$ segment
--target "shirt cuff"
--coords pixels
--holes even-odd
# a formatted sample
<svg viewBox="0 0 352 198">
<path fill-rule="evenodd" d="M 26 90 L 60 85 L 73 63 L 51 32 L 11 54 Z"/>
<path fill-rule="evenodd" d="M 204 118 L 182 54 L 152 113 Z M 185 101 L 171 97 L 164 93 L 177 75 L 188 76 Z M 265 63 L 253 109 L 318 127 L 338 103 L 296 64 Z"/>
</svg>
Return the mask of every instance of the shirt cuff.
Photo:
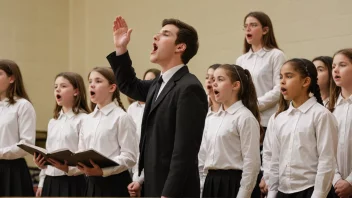
<svg viewBox="0 0 352 198">
<path fill-rule="evenodd" d="M 107 177 L 111 175 L 112 175 L 113 172 L 115 167 L 108 167 L 106 168 L 102 168 L 103 175 L 101 176 L 106 177 Z"/>
<path fill-rule="evenodd" d="M 241 186 L 237 195 L 237 198 L 250 198 L 251 192 L 247 190 L 242 187 Z"/>
<path fill-rule="evenodd" d="M 352 174 L 350 174 L 345 180 L 350 183 L 351 187 L 352 185 Z"/>
<path fill-rule="evenodd" d="M 144 170 L 142 171 L 140 176 L 138 176 L 138 172 L 135 172 L 133 176 L 133 181 L 137 181 L 139 184 L 143 184 L 144 182 Z"/>
<path fill-rule="evenodd" d="M 262 178 L 262 181 L 263 179 L 267 186 L 269 183 L 269 175 L 268 174 L 264 174 Z"/>
<path fill-rule="evenodd" d="M 68 176 L 78 176 L 76 175 L 84 174 L 76 167 L 69 167 L 68 172 L 65 174 Z"/>
<path fill-rule="evenodd" d="M 276 197 L 278 193 L 278 191 L 269 191 L 267 197 L 268 198 L 276 198 Z"/>
<path fill-rule="evenodd" d="M 138 171 L 136 172 L 134 172 L 133 175 L 132 180 L 134 181 L 138 181 L 139 177 L 138 175 Z"/>
<path fill-rule="evenodd" d="M 343 178 L 338 174 L 335 174 L 335 175 L 332 182 L 333 186 L 335 186 L 337 182 L 341 179 Z"/>
<path fill-rule="evenodd" d="M 40 179 L 38 186 L 40 188 L 42 188 L 44 183 L 44 179 Z"/>
<path fill-rule="evenodd" d="M 138 178 L 137 182 L 142 185 L 144 182 L 144 176 L 143 178 L 142 176 Z"/>
</svg>

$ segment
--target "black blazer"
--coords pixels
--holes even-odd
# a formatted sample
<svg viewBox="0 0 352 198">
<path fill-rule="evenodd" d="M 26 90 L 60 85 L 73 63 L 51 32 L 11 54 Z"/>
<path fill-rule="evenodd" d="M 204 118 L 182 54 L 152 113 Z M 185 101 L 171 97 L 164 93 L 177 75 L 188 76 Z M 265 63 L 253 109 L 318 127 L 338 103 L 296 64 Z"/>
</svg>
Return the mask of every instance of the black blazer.
<svg viewBox="0 0 352 198">
<path fill-rule="evenodd" d="M 115 74 L 118 86 L 122 92 L 133 99 L 146 102 L 142 123 L 140 145 L 139 174 L 144 168 L 145 177 L 144 188 L 146 197 L 166 196 L 167 197 L 200 197 L 200 184 L 198 168 L 198 154 L 202 138 L 205 119 L 208 108 L 207 96 L 200 82 L 194 75 L 190 73 L 187 66 L 183 67 L 175 73 L 167 83 L 154 103 L 152 101 L 158 78 L 148 81 L 137 79 L 128 52 L 117 57 L 114 51 L 107 58 Z"/>
</svg>

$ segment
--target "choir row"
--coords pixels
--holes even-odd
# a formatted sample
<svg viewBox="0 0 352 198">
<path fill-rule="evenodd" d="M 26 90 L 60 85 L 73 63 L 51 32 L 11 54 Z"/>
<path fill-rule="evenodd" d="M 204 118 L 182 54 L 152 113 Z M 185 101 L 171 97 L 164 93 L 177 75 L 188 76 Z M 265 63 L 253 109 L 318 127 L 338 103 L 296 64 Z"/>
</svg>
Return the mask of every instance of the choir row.
<svg viewBox="0 0 352 198">
<path fill-rule="evenodd" d="M 352 121 L 352 105 L 352 49 L 343 49 L 336 52 L 332 58 L 323 56 L 310 61 L 302 58 L 286 59 L 276 42 L 270 18 L 263 12 L 251 12 L 244 18 L 244 54 L 236 60 L 236 64 L 214 64 L 208 68 L 205 83 L 205 89 L 208 95 L 209 109 L 205 122 L 203 136 L 198 155 L 202 197 L 352 197 Z M 144 173 L 138 174 L 137 160 L 139 156 L 138 146 L 140 137 L 144 105 L 143 101 L 134 101 L 125 113 L 114 73 L 110 68 L 99 67 L 93 69 L 88 75 L 90 107 L 88 107 L 86 90 L 83 79 L 80 75 L 72 72 L 64 72 L 56 75 L 54 85 L 54 94 L 56 102 L 53 117 L 49 122 L 46 148 L 49 152 L 64 148 L 69 149 L 74 152 L 93 148 L 119 164 L 115 167 L 101 168 L 91 160 L 92 167 L 81 164 L 76 167 L 71 167 L 54 159 L 45 159 L 40 155 L 34 156 L 33 160 L 41 170 L 39 187 L 36 196 L 143 196 Z M 23 159 L 26 153 L 15 145 L 23 142 L 35 144 L 35 126 L 36 118 L 34 109 L 25 90 L 20 70 L 14 61 L 0 59 L 0 196 L 34 196 L 27 165 Z M 161 79 L 164 74 L 154 68 L 145 73 L 143 80 Z"/>
</svg>

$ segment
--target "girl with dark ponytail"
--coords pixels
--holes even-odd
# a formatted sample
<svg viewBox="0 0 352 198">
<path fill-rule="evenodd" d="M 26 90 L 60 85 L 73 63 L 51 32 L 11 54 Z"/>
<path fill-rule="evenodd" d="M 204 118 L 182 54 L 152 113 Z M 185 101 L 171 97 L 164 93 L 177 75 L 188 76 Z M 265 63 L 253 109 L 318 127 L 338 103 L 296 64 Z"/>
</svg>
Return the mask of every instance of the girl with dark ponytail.
<svg viewBox="0 0 352 198">
<path fill-rule="evenodd" d="M 260 131 L 260 116 L 257 104 L 257 97 L 250 73 L 239 66 L 226 64 L 220 66 L 215 70 L 214 75 L 213 91 L 215 95 L 215 100 L 221 104 L 219 111 L 213 116 L 209 117 L 204 130 L 203 138 L 200 152 L 205 153 L 204 168 L 204 173 L 208 172 L 204 184 L 203 197 L 250 197 L 256 182 L 260 167 L 260 155 L 259 151 Z"/>
<path fill-rule="evenodd" d="M 132 181 L 128 169 L 133 167 L 137 161 L 138 150 L 136 128 L 135 124 L 131 116 L 126 113 L 121 102 L 118 87 L 112 69 L 107 67 L 96 67 L 88 75 L 90 99 L 92 103 L 92 108 L 93 112 L 88 115 L 83 123 L 80 136 L 79 145 L 79 150 L 93 149 L 106 156 L 120 165 L 117 166 L 101 168 L 91 160 L 92 168 L 88 167 L 80 163 L 78 167 L 80 171 L 87 175 L 87 179 L 85 196 L 90 197 L 102 197 L 106 196 L 113 197 L 127 197 L 129 194 L 127 187 Z"/>
<path fill-rule="evenodd" d="M 265 137 L 272 140 L 271 148 L 272 154 L 269 172 L 269 192 L 268 197 L 327 197 L 331 187 L 331 184 L 334 173 L 334 165 L 337 141 L 337 128 L 335 120 L 331 112 L 324 107 L 317 81 L 317 71 L 313 63 L 310 60 L 294 58 L 284 63 L 280 72 L 280 80 L 281 96 L 279 109 L 275 116 L 275 120 L 272 127 L 273 131 L 269 133 L 274 137 Z"/>
</svg>

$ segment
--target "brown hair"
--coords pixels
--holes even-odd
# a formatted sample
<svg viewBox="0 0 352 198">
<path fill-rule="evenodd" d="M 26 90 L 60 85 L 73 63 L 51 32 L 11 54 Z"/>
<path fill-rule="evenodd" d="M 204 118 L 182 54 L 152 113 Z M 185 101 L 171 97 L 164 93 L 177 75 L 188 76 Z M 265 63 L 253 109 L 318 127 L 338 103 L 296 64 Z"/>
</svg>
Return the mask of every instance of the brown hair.
<svg viewBox="0 0 352 198">
<path fill-rule="evenodd" d="M 81 112 L 90 113 L 90 110 L 87 103 L 86 89 L 84 83 L 83 78 L 79 74 L 72 72 L 63 72 L 58 74 L 55 78 L 55 81 L 58 77 L 62 77 L 69 81 L 69 82 L 73 87 L 73 88 L 78 90 L 78 95 L 74 96 L 74 100 L 72 110 L 75 115 L 76 115 Z M 56 103 L 54 110 L 54 116 L 53 114 L 54 119 L 58 119 L 61 109 L 62 111 L 62 106 L 60 106 Z"/>
<path fill-rule="evenodd" d="M 220 66 L 222 65 L 217 63 L 215 64 L 214 64 L 208 67 L 208 70 L 211 69 L 215 70 Z"/>
<path fill-rule="evenodd" d="M 257 120 L 259 124 L 259 126 L 261 121 L 260 112 L 258 107 L 258 103 L 257 96 L 255 88 L 250 72 L 246 69 L 244 69 L 240 66 L 232 64 L 223 64 L 218 67 L 218 69 L 220 68 L 224 69 L 231 80 L 231 82 L 234 82 L 239 81 L 241 86 L 238 95 L 238 99 L 242 101 L 243 105 L 249 109 Z M 264 131 L 262 127 L 260 127 L 260 142 L 263 142 L 264 138 Z"/>
<path fill-rule="evenodd" d="M 333 58 L 329 56 L 320 56 L 313 59 L 312 62 L 316 61 L 320 61 L 323 62 L 323 63 L 328 70 L 329 86 L 329 96 L 330 94 L 330 90 L 335 90 L 336 86 L 336 84 L 333 79 L 332 72 L 332 66 Z M 329 103 L 331 102 L 328 102 L 327 106 L 330 111 L 332 111 L 333 110 L 329 108 Z"/>
<path fill-rule="evenodd" d="M 208 67 L 208 71 L 210 69 L 216 70 L 221 64 L 215 63 L 217 64 L 214 64 Z M 213 103 L 211 99 L 209 99 L 208 106 L 209 107 L 213 106 Z"/>
<path fill-rule="evenodd" d="M 163 27 L 170 24 L 174 25 L 179 29 L 175 43 L 176 45 L 182 43 L 186 44 L 186 48 L 182 55 L 181 54 L 182 63 L 187 64 L 192 57 L 197 54 L 198 48 L 199 48 L 198 35 L 196 29 L 191 26 L 177 19 L 164 19 L 162 23 L 162 27 Z"/>
<path fill-rule="evenodd" d="M 152 69 L 148 69 L 147 72 L 146 70 L 143 76 L 143 80 L 144 80 L 147 74 L 151 72 L 152 73 L 156 76 L 154 77 L 158 77 L 160 75 L 161 71 L 159 69 L 151 68 Z"/>
<path fill-rule="evenodd" d="M 88 79 L 92 71 L 94 71 L 100 73 L 103 77 L 107 79 L 109 84 L 111 85 L 114 84 L 116 85 L 116 88 L 112 96 L 112 101 L 117 100 L 119 106 L 125 111 L 126 111 L 122 102 L 121 101 L 120 96 L 120 92 L 118 87 L 117 84 L 113 71 L 110 67 L 94 67 L 91 72 L 88 75 Z M 96 104 L 91 102 L 91 109 L 94 110 L 96 105 Z"/>
<path fill-rule="evenodd" d="M 337 100 L 341 92 L 341 87 L 335 85 L 334 87 L 331 83 L 330 85 L 330 93 L 328 109 L 332 112 L 334 111 Z M 351 63 L 352 63 L 352 48 L 346 48 L 338 51 L 334 54 L 333 59 L 336 55 L 340 54 L 344 55 L 347 59 L 348 58 Z"/>
<path fill-rule="evenodd" d="M 308 90 L 307 94 L 312 93 L 313 93 L 314 97 L 316 98 L 317 102 L 323 105 L 323 101 L 322 100 L 319 86 L 317 82 L 317 71 L 315 65 L 310 61 L 306 59 L 295 58 L 285 62 L 284 64 L 288 63 L 292 66 L 294 70 L 298 72 L 302 78 L 310 77 L 311 81 Z M 289 104 L 287 100 L 285 100 L 282 94 L 282 92 L 280 95 L 279 106 L 278 110 L 275 115 L 275 117 L 282 112 L 288 109 L 289 108 Z"/>
<path fill-rule="evenodd" d="M 9 100 L 9 104 L 15 104 L 16 102 L 14 98 L 14 97 L 23 98 L 29 101 L 30 103 L 30 100 L 25 89 L 22 76 L 20 69 L 17 64 L 13 61 L 5 59 L 1 59 L 0 62 L 0 70 L 4 71 L 8 77 L 13 76 L 14 78 L 14 82 L 10 84 L 6 92 L 6 96 Z"/>
<path fill-rule="evenodd" d="M 248 17 L 253 17 L 257 19 L 260 23 L 262 27 L 262 28 L 267 27 L 268 27 L 268 33 L 264 35 L 263 35 L 262 39 L 263 43 L 263 47 L 264 47 L 267 49 L 271 49 L 275 48 L 279 49 L 278 45 L 275 38 L 273 26 L 271 20 L 268 15 L 263 12 L 255 11 L 256 12 L 251 12 L 247 14 L 244 18 L 244 24 Z M 243 52 L 244 54 L 248 52 L 251 48 L 251 46 L 247 41 L 245 37 L 244 40 L 244 45 Z"/>
</svg>

